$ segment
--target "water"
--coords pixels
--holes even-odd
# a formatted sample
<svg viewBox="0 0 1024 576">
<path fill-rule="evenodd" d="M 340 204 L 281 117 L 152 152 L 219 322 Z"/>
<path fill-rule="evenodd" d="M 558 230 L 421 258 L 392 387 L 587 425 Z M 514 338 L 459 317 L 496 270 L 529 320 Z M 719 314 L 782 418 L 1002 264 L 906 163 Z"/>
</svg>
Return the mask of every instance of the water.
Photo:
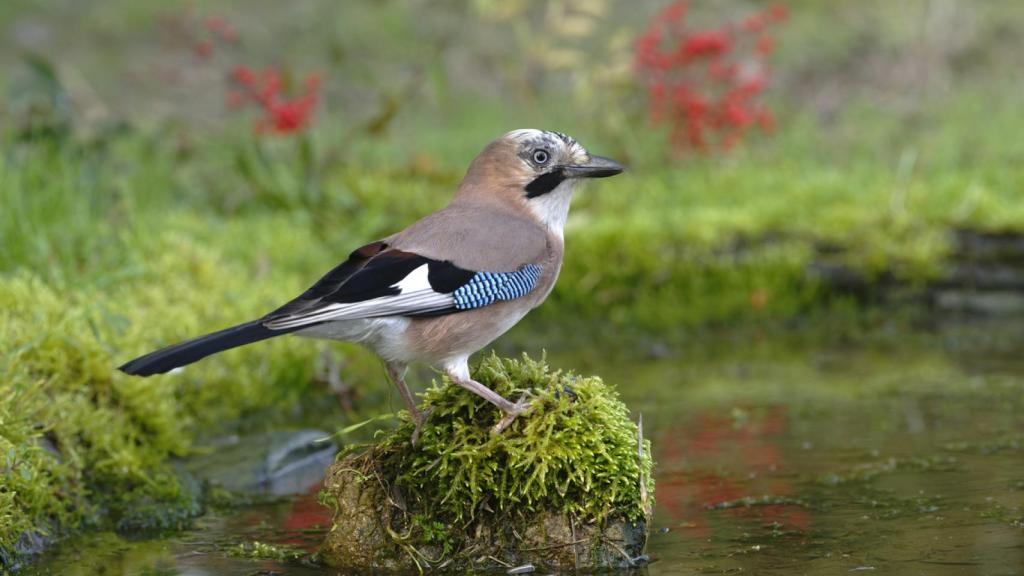
<svg viewBox="0 0 1024 576">
<path fill-rule="evenodd" d="M 616 384 L 632 411 L 643 414 L 646 434 L 653 440 L 657 465 L 657 504 L 651 541 L 649 574 L 1024 574 L 1024 354 L 1024 329 L 1009 323 L 949 327 L 929 334 L 891 334 L 868 343 L 817 343 L 815 334 L 748 334 L 697 341 L 685 351 L 662 359 L 608 358 L 595 353 L 551 356 L 551 364 L 599 373 Z M 104 533 L 65 543 L 33 570 L 40 574 L 140 574 L 307 575 L 332 573 L 299 560 L 271 561 L 233 557 L 225 552 L 243 541 L 280 543 L 301 551 L 314 551 L 329 520 L 310 494 L 298 499 L 251 507 L 227 516 L 206 516 L 189 532 L 167 538 L 129 541 Z"/>
</svg>

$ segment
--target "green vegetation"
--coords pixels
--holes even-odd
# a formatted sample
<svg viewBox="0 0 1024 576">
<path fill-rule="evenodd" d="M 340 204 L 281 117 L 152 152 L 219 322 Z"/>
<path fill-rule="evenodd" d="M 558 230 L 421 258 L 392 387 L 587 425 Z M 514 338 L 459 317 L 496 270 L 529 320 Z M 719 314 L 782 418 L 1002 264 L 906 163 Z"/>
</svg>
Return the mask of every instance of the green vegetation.
<svg viewBox="0 0 1024 576">
<path fill-rule="evenodd" d="M 306 555 L 304 551 L 297 547 L 288 545 L 266 543 L 258 541 L 251 541 L 238 544 L 227 549 L 228 555 L 244 558 L 255 559 L 263 559 L 274 560 L 280 562 L 296 560 Z"/>
<path fill-rule="evenodd" d="M 650 447 L 646 445 L 643 459 L 638 462 L 637 426 L 629 418 L 628 410 L 611 388 L 596 377 L 581 378 L 569 372 L 551 371 L 544 361 L 500 359 L 494 354 L 484 359 L 473 373 L 475 379 L 507 398 L 531 397 L 533 405 L 527 415 L 514 421 L 506 434 L 491 434 L 502 413 L 443 378 L 423 395 L 423 409 L 432 412 L 415 449 L 408 444 L 414 427 L 409 419 L 376 443 L 372 457 L 384 474 L 394 474 L 396 484 L 410 495 L 412 506 L 427 517 L 461 523 L 477 519 L 486 512 L 531 516 L 534 511 L 546 510 L 599 522 L 619 514 L 633 521 L 643 519 L 648 502 L 641 501 L 638 480 L 647 478 L 647 491 L 652 494 Z"/>
<path fill-rule="evenodd" d="M 508 398 L 531 397 L 533 406 L 500 435 L 491 431 L 502 415 L 497 409 L 444 379 L 425 393 L 422 406 L 430 414 L 415 448 L 410 444 L 414 426 L 404 411 L 404 421 L 397 429 L 384 433 L 367 451 L 342 458 L 329 473 L 320 500 L 334 511 L 335 525 L 323 551 L 329 563 L 342 565 L 364 556 L 387 555 L 386 550 L 401 549 L 431 565 L 470 561 L 487 554 L 499 557 L 525 553 L 538 543 L 526 541 L 540 518 L 552 539 L 539 545 L 558 547 L 554 525 L 578 526 L 580 539 L 589 540 L 592 534 L 583 528 L 596 526 L 599 535 L 606 526 L 624 521 L 644 526 L 652 510 L 654 489 L 649 441 L 640 442 L 638 428 L 613 388 L 596 377 L 583 378 L 567 372 L 552 372 L 544 361 L 501 359 L 492 354 L 475 369 L 474 378 Z M 385 530 L 391 540 L 373 538 L 372 533 Z M 352 566 L 383 566 L 383 560 L 365 564 L 358 560 Z"/>
<path fill-rule="evenodd" d="M 170 454 L 185 454 L 198 434 L 257 411 L 278 419 L 310 392 L 319 345 L 286 339 L 228 353 L 179 373 L 149 380 L 128 379 L 112 370 L 120 362 L 164 344 L 251 318 L 296 294 L 347 251 L 443 204 L 458 178 L 458 168 L 366 170 L 356 162 L 329 167 L 321 176 L 325 195 L 313 209 L 271 185 L 261 189 L 231 168 L 239 157 L 253 153 L 237 135 L 200 143 L 183 157 L 170 142 L 149 132 L 120 135 L 100 149 L 65 143 L 10 143 L 0 174 L 0 272 L 0 342 L 2 445 L 5 485 L 0 493 L 0 544 L 7 549 L 29 528 L 56 534 L 95 524 L 175 526 L 198 510 L 163 463 Z M 788 318 L 828 301 L 830 294 L 805 276 L 821 245 L 837 247 L 832 256 L 870 276 L 887 270 L 912 283 L 937 275 L 948 249 L 946 232 L 956 227 L 1015 231 L 1023 221 L 1014 183 L 1020 164 L 904 172 L 850 159 L 847 166 L 820 165 L 781 151 L 753 151 L 729 160 L 695 160 L 653 171 L 641 169 L 581 192 L 567 231 L 568 255 L 560 283 L 550 301 L 535 314 L 534 326 L 603 319 L 621 327 L 663 332 L 707 325 Z M 346 373 L 364 392 L 368 408 L 389 392 L 373 359 L 350 353 Z M 165 520 L 130 519 L 143 513 L 130 504 L 135 498 L 169 507 Z M 805 133 L 782 134 L 798 152 Z M 615 145 L 587 144 L 615 156 Z M 123 506 L 103 501 L 102 495 L 117 495 Z"/>
<path fill-rule="evenodd" d="M 250 119 L 225 113 L 220 72 L 195 61 L 190 46 L 163 25 L 174 17 L 157 4 L 105 0 L 60 16 L 46 13 L 45 3 L 17 1 L 0 6 L 0 84 L 7 95 L 0 110 L 0 550 L 3 561 L 26 530 L 58 536 L 84 527 L 157 528 L 178 526 L 200 510 L 197 497 L 179 481 L 166 460 L 189 452 L 202 435 L 318 417 L 339 426 L 371 416 L 389 392 L 373 358 L 344 347 L 345 375 L 359 391 L 362 414 L 310 413 L 304 399 L 333 403 L 314 382 L 324 345 L 285 339 L 222 354 L 179 373 L 146 380 L 123 377 L 113 367 L 155 347 L 255 317 L 301 291 L 356 246 L 394 231 L 446 202 L 469 160 L 491 137 L 521 126 L 552 127 L 571 133 L 593 151 L 626 161 L 631 172 L 580 192 L 568 225 L 566 263 L 554 294 L 512 337 L 543 347 L 560 343 L 549 327 L 572 333 L 580 325 L 599 325 L 604 332 L 691 333 L 709 326 L 772 323 L 834 306 L 837 298 L 807 273 L 808 265 L 825 258 L 872 278 L 888 273 L 914 287 L 943 273 L 951 230 L 1024 231 L 1024 205 L 1019 200 L 1024 171 L 1018 88 L 1005 78 L 1018 56 L 1022 12 L 1010 2 L 978 11 L 973 20 L 936 12 L 926 42 L 917 37 L 930 2 L 906 2 L 893 18 L 891 3 L 847 1 L 836 19 L 834 3 L 792 2 L 790 22 L 778 40 L 777 133 L 747 142 L 728 157 L 672 157 L 658 128 L 650 126 L 629 68 L 630 40 L 647 18 L 643 10 L 608 16 L 582 40 L 555 28 L 565 20 L 523 8 L 530 3 L 474 2 L 478 27 L 453 26 L 449 7 L 423 12 L 402 3 L 356 7 L 338 19 L 334 2 L 311 2 L 302 10 L 219 6 L 241 30 L 256 30 L 240 60 L 255 66 L 289 56 L 296 75 L 322 69 L 328 90 L 312 131 L 296 137 L 260 139 L 252 134 Z M 920 85 L 906 86 L 895 54 L 928 68 Z M 552 46 L 525 41 L 542 35 Z"/>
<path fill-rule="evenodd" d="M 129 379 L 112 371 L 120 362 L 164 344 L 251 318 L 296 294 L 347 251 L 443 204 L 458 177 L 458 169 L 365 169 L 357 162 L 331 166 L 321 177 L 327 204 L 310 208 L 273 187 L 257 188 L 231 168 L 239 155 L 250 155 L 249 144 L 232 137 L 200 143 L 183 157 L 168 140 L 144 131 L 118 136 L 102 149 L 56 143 L 9 143 L 0 174 L 0 274 L 0 360 L 3 467 L 8 471 L 0 497 L 0 545 L 8 549 L 27 528 L 56 533 L 96 524 L 172 526 L 198 510 L 162 463 L 170 454 L 186 454 L 196 435 L 273 405 L 277 420 L 309 392 L 320 345 L 286 339 L 231 352 L 178 373 L 149 380 Z M 832 257 L 871 276 L 888 270 L 913 283 L 940 272 L 951 228 L 1014 230 L 1024 221 L 1014 185 L 1020 163 L 903 173 L 865 160 L 836 168 L 779 151 L 750 153 L 728 160 L 695 160 L 653 171 L 641 169 L 581 192 L 567 231 L 568 255 L 561 280 L 550 301 L 535 314 L 534 326 L 603 319 L 621 327 L 663 332 L 707 325 L 788 318 L 828 301 L 829 294 L 805 276 L 821 245 L 837 247 Z M 370 407 L 388 391 L 372 358 L 349 354 L 348 377 L 358 383 Z M 133 496 L 172 507 L 165 520 L 123 520 L 142 513 L 101 501 L 109 494 L 131 503 Z M 805 134 L 786 135 L 797 151 Z M 587 144 L 615 156 L 615 145 Z"/>
</svg>

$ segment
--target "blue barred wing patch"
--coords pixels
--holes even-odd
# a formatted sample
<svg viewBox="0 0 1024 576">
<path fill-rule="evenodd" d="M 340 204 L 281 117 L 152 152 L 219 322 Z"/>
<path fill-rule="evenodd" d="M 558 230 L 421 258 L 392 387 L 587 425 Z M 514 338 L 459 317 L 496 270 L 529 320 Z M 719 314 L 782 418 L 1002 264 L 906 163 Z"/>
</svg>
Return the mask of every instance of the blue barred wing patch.
<svg viewBox="0 0 1024 576">
<path fill-rule="evenodd" d="M 542 267 L 534 264 L 528 264 L 515 271 L 498 273 L 486 272 L 478 272 L 465 284 L 452 293 L 455 300 L 455 307 L 459 310 L 467 310 L 486 306 L 500 300 L 511 300 L 522 297 L 534 289 L 542 271 Z"/>
</svg>

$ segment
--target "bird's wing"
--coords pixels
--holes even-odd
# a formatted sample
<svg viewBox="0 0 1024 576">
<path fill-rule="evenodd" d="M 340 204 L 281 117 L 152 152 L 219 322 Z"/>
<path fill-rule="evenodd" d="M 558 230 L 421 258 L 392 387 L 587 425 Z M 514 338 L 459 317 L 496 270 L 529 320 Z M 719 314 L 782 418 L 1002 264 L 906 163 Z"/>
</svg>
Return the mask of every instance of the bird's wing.
<svg viewBox="0 0 1024 576">
<path fill-rule="evenodd" d="M 501 300 L 511 300 L 529 293 L 536 285 L 542 269 L 538 264 L 527 264 L 510 271 L 477 271 L 461 268 L 447 261 L 428 258 L 412 252 L 388 248 L 382 241 L 357 250 L 347 262 L 334 269 L 301 296 L 263 318 L 261 324 L 270 329 L 295 329 L 330 321 L 395 316 L 417 317 L 448 314 L 485 306 Z"/>
<path fill-rule="evenodd" d="M 367 264 L 370 259 L 387 249 L 388 245 L 385 241 L 377 241 L 358 248 L 349 255 L 348 259 L 337 266 L 325 275 L 301 295 L 267 315 L 265 318 L 295 315 L 300 315 L 305 311 L 314 309 L 320 306 L 322 299 L 337 291 L 344 283 Z"/>
<path fill-rule="evenodd" d="M 523 216 L 485 207 L 453 204 L 422 219 L 390 238 L 388 243 L 391 248 L 415 253 L 430 258 L 449 261 L 462 268 L 471 270 L 510 271 L 532 263 L 551 262 L 552 248 L 547 230 L 541 225 Z"/>
</svg>

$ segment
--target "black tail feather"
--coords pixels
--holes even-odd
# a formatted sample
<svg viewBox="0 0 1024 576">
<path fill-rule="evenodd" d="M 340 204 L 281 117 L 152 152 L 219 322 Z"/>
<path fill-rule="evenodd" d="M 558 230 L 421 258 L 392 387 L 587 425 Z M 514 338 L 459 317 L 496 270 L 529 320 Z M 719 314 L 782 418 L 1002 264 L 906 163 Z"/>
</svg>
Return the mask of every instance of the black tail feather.
<svg viewBox="0 0 1024 576">
<path fill-rule="evenodd" d="M 167 372 L 175 368 L 190 364 L 213 354 L 226 350 L 291 332 L 295 330 L 274 330 L 264 327 L 260 321 L 253 321 L 183 342 L 158 350 L 137 358 L 119 367 L 122 372 L 132 375 L 148 376 Z"/>
</svg>

